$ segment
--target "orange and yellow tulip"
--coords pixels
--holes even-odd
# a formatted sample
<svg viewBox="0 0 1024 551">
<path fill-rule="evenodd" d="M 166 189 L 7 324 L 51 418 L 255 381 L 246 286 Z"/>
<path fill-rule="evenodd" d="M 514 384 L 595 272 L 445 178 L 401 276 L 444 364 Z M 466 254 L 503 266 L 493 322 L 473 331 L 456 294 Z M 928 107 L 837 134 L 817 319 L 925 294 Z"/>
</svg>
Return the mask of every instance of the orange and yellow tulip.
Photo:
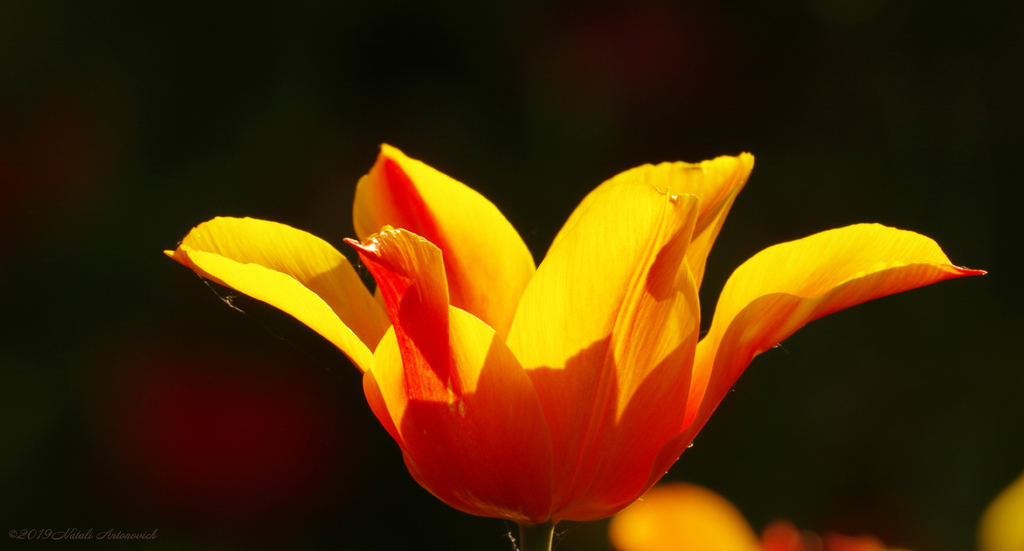
<svg viewBox="0 0 1024 551">
<path fill-rule="evenodd" d="M 754 158 L 748 154 L 691 164 L 678 162 L 641 166 L 616 176 L 591 192 L 570 216 L 538 268 L 515 229 L 491 202 L 465 185 L 385 145 L 375 164 L 357 186 L 353 219 L 359 242 L 349 240 L 378 283 L 379 301 L 364 286 L 345 257 L 322 239 L 278 223 L 249 219 L 216 218 L 193 229 L 170 256 L 204 277 L 281 308 L 331 341 L 362 371 L 365 393 L 372 410 L 400 446 L 410 473 L 422 486 L 449 505 L 471 514 L 511 519 L 523 525 L 607 517 L 629 505 L 656 483 L 686 448 L 751 359 L 816 318 L 868 300 L 947 279 L 983 273 L 954 266 L 932 240 L 918 234 L 877 225 L 854 225 L 767 248 L 736 269 L 723 290 L 708 334 L 700 342 L 698 295 L 706 258 L 732 204 L 750 174 Z"/>
<path fill-rule="evenodd" d="M 828 532 L 822 539 L 813 534 L 799 531 L 788 521 L 774 521 L 766 527 L 759 538 L 739 510 L 725 498 L 708 489 L 685 483 L 674 483 L 655 486 L 643 498 L 617 514 L 609 524 L 609 536 L 615 548 L 621 551 L 886 551 L 887 547 L 874 537 L 868 535 L 853 537 Z"/>
</svg>

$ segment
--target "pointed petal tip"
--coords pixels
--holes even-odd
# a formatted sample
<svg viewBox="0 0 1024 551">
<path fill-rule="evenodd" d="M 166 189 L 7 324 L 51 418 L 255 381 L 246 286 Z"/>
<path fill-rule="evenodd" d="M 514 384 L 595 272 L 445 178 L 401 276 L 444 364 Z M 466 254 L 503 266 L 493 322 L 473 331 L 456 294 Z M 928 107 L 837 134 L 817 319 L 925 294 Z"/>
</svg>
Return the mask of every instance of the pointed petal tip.
<svg viewBox="0 0 1024 551">
<path fill-rule="evenodd" d="M 373 237 L 377 235 L 374 234 L 367 238 L 365 243 L 352 238 L 343 238 L 344 242 L 358 251 L 376 255 L 378 252 L 375 241 L 373 241 Z"/>
<path fill-rule="evenodd" d="M 381 143 L 377 159 L 375 165 L 381 165 L 388 161 L 397 162 L 400 166 L 407 162 L 412 161 L 402 150 L 387 143 Z"/>
<path fill-rule="evenodd" d="M 751 173 L 754 167 L 755 163 L 755 156 L 748 152 L 743 152 L 737 156 L 741 163 L 741 164 L 746 166 L 745 171 L 746 174 L 743 180 L 744 185 L 747 179 L 748 180 Z"/>
<path fill-rule="evenodd" d="M 368 236 L 361 243 L 359 240 L 351 238 L 344 238 L 345 242 L 358 251 L 380 257 L 381 255 L 381 244 L 383 240 L 396 237 L 401 233 L 405 233 L 415 236 L 424 241 L 424 239 L 406 230 L 396 229 L 389 225 L 385 225 L 379 231 Z"/>
<path fill-rule="evenodd" d="M 966 267 L 954 265 L 950 265 L 962 276 L 967 276 L 986 275 L 988 272 L 985 270 L 975 269 L 971 269 Z"/>
<path fill-rule="evenodd" d="M 367 235 L 367 239 L 360 241 L 350 238 L 345 238 L 344 242 L 357 251 L 371 254 L 378 257 L 381 256 L 381 246 L 387 241 L 398 239 L 403 235 L 407 235 L 419 241 L 424 241 L 428 243 L 431 241 L 418 236 L 408 229 L 395 228 L 385 224 L 376 234 Z"/>
<path fill-rule="evenodd" d="M 171 259 L 189 268 L 194 270 L 196 269 L 189 256 L 190 248 L 186 245 L 180 242 L 174 250 L 164 250 L 163 253 Z M 203 278 L 207 277 L 200 274 Z"/>
</svg>

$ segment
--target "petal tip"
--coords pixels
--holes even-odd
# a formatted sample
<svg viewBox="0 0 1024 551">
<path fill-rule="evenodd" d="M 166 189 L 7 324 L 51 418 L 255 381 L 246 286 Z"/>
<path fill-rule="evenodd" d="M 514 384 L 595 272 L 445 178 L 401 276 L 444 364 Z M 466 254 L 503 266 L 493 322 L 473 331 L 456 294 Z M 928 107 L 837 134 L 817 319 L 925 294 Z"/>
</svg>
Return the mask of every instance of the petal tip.
<svg viewBox="0 0 1024 551">
<path fill-rule="evenodd" d="M 381 256 L 381 243 L 384 238 L 393 237 L 403 230 L 397 230 L 389 225 L 385 225 L 379 231 L 368 236 L 361 242 L 355 239 L 349 238 L 344 238 L 344 241 L 358 251 L 371 254 L 377 256 Z"/>
<path fill-rule="evenodd" d="M 386 143 L 382 143 L 380 146 L 379 159 L 401 159 L 406 158 L 405 154 L 398 148 Z"/>
<path fill-rule="evenodd" d="M 367 238 L 365 243 L 352 238 L 344 238 L 344 242 L 346 243 L 358 251 L 374 254 L 378 252 L 374 238 L 378 234 L 373 234 Z"/>
<path fill-rule="evenodd" d="M 966 276 L 986 275 L 988 272 L 985 270 L 976 269 L 972 269 L 961 266 L 950 265 L 959 272 L 959 275 Z"/>
<path fill-rule="evenodd" d="M 195 270 L 195 266 L 193 265 L 189 256 L 189 250 L 187 246 L 180 243 L 177 248 L 173 250 L 164 250 L 163 252 L 167 257 L 191 269 Z"/>
</svg>

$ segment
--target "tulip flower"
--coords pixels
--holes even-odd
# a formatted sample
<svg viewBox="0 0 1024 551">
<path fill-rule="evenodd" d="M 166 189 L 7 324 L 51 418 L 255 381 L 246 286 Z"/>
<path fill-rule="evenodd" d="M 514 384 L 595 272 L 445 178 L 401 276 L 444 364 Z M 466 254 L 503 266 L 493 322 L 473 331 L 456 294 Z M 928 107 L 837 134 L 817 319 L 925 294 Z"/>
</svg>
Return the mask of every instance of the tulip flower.
<svg viewBox="0 0 1024 551">
<path fill-rule="evenodd" d="M 617 514 L 609 525 L 609 536 L 615 548 L 621 551 L 884 551 L 889 549 L 873 536 L 851 537 L 828 532 L 822 539 L 811 533 L 799 531 L 788 521 L 774 521 L 766 527 L 759 538 L 738 509 L 726 499 L 712 491 L 692 484 L 674 483 L 655 486 L 643 498 Z"/>
<path fill-rule="evenodd" d="M 374 413 L 401 448 L 410 474 L 426 489 L 452 507 L 471 514 L 510 519 L 524 527 L 525 549 L 550 542 L 551 525 L 560 520 L 590 520 L 609 516 L 629 505 L 659 480 L 695 437 L 750 360 L 814 319 L 864 301 L 948 279 L 984 273 L 954 266 L 931 238 L 871 223 L 836 229 L 765 249 L 737 268 L 723 290 L 708 334 L 697 342 L 700 325 L 698 295 L 707 256 L 733 202 L 751 172 L 754 158 L 748 154 L 691 164 L 681 162 L 646 165 L 621 173 L 590 192 L 566 222 L 538 268 L 518 233 L 492 203 L 463 184 L 385 144 L 373 168 L 357 185 L 354 212 L 357 241 L 348 240 L 377 282 L 377 299 L 364 287 L 349 262 L 329 243 L 302 231 L 264 220 L 217 218 L 198 226 L 168 255 L 205 277 L 282 309 L 330 340 L 363 372 L 365 394 Z"/>
</svg>

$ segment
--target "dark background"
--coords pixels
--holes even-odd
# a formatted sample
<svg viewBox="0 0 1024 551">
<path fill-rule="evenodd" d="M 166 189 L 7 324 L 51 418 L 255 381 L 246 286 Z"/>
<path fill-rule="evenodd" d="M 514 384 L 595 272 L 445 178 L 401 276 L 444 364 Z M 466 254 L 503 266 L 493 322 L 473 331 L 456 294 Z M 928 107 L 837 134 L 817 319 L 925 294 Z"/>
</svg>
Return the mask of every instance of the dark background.
<svg viewBox="0 0 1024 551">
<path fill-rule="evenodd" d="M 505 522 L 457 513 L 419 488 L 406 472 L 397 447 L 368 410 L 357 371 L 342 355 L 292 319 L 245 297 L 234 298 L 163 256 L 191 227 L 218 214 L 277 220 L 325 237 L 348 255 L 353 187 L 385 141 L 476 188 L 504 211 L 540 261 L 557 228 L 585 193 L 616 172 L 647 162 L 702 159 L 751 150 L 758 162 L 712 253 L 701 297 L 706 328 L 718 293 L 732 269 L 764 246 L 856 222 L 879 222 L 931 235 L 956 263 L 991 272 L 876 301 L 813 323 L 754 363 L 666 479 L 706 484 L 735 502 L 758 531 L 773 518 L 788 518 L 804 529 L 876 534 L 890 544 L 926 551 L 972 550 L 981 509 L 1024 468 L 1020 176 L 1024 7 L 1018 2 L 807 0 L 691 2 L 464 2 L 430 6 L 405 1 L 254 3 L 4 1 L 0 6 L 0 519 L 3 529 L 160 530 L 155 542 L 109 542 L 115 549 L 511 549 Z M 606 549 L 605 522 L 560 525 L 561 550 Z M 36 546 L 2 538 L 5 550 Z"/>
</svg>

